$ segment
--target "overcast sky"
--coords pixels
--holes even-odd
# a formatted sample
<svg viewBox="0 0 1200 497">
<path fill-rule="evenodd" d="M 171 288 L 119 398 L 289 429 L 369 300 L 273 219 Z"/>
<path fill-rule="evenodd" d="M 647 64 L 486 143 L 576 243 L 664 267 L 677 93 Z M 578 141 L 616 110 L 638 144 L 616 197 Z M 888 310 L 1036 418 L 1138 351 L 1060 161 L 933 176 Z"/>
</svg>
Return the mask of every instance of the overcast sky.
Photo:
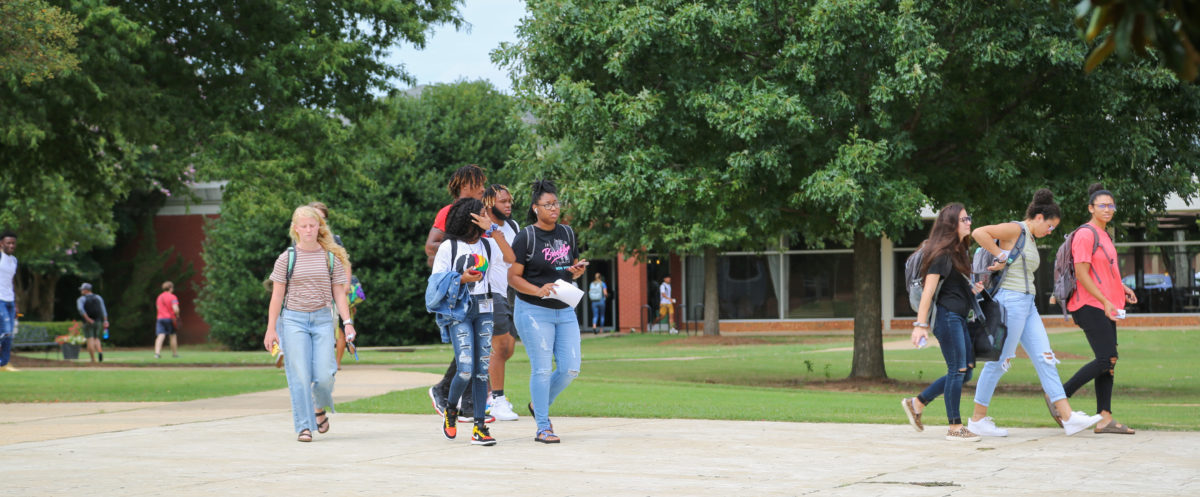
<svg viewBox="0 0 1200 497">
<path fill-rule="evenodd" d="M 516 40 L 515 29 L 524 12 L 524 0 L 466 0 L 460 8 L 460 13 L 468 25 L 457 31 L 451 26 L 436 26 L 424 50 L 417 50 L 409 43 L 395 49 L 387 60 L 394 64 L 404 64 L 407 72 L 416 78 L 418 84 L 448 83 L 461 79 L 473 80 L 480 79 L 488 80 L 500 91 L 511 94 L 511 85 L 505 72 L 491 62 L 489 53 L 503 42 Z M 406 89 L 408 85 L 397 82 L 401 89 Z"/>
</svg>

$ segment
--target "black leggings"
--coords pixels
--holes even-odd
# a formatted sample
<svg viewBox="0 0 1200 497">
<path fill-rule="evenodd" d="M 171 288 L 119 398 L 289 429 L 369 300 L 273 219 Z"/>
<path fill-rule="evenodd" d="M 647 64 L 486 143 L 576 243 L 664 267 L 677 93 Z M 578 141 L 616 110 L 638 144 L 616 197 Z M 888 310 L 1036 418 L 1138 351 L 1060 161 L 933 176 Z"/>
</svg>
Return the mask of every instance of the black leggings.
<svg viewBox="0 0 1200 497">
<path fill-rule="evenodd" d="M 1073 320 L 1082 328 L 1096 358 L 1079 369 L 1071 379 L 1064 383 L 1065 394 L 1070 397 L 1081 387 L 1094 380 L 1098 413 L 1102 411 L 1112 412 L 1111 402 L 1116 360 L 1118 359 L 1117 346 L 1116 323 L 1107 317 L 1102 309 L 1091 306 L 1084 306 L 1072 313 Z"/>
</svg>

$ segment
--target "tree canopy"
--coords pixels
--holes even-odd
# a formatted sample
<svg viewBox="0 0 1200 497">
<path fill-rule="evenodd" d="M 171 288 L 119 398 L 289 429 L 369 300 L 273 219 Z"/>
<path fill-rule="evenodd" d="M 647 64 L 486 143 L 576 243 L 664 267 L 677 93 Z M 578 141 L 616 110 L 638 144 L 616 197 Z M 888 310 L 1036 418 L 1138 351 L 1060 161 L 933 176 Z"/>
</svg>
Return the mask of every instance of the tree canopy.
<svg viewBox="0 0 1200 497">
<path fill-rule="evenodd" d="M 503 46 L 494 56 L 512 70 L 515 88 L 539 117 L 539 135 L 561 143 L 562 163 L 539 166 L 564 182 L 588 242 L 612 249 L 696 253 L 713 249 L 773 249 L 784 236 L 811 246 L 854 243 L 856 265 L 878 263 L 879 239 L 920 226 L 919 208 L 962 200 L 981 220 L 1009 218 L 1027 203 L 1036 186 L 1049 186 L 1063 198 L 1068 212 L 1079 206 L 1086 183 L 1103 179 L 1143 221 L 1173 191 L 1185 196 L 1196 192 L 1198 102 L 1195 88 L 1180 85 L 1169 72 L 1146 62 L 1107 67 L 1087 75 L 1079 67 L 1089 48 L 1076 37 L 1067 8 L 1043 3 L 782 1 L 682 2 L 670 0 L 604 3 L 530 0 L 517 43 Z M 878 270 L 856 271 L 856 376 L 884 376 L 881 347 Z"/>
</svg>

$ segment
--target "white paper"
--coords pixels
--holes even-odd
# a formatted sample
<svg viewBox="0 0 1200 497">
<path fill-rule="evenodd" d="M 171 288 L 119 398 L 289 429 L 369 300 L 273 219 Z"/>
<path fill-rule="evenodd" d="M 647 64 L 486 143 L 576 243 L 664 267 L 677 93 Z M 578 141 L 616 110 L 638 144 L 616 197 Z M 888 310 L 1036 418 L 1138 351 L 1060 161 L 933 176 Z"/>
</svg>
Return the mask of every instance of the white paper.
<svg viewBox="0 0 1200 497">
<path fill-rule="evenodd" d="M 579 288 L 572 283 L 559 279 L 554 284 L 554 292 L 546 298 L 552 298 L 566 303 L 572 308 L 576 307 L 584 295 L 584 291 Z"/>
</svg>

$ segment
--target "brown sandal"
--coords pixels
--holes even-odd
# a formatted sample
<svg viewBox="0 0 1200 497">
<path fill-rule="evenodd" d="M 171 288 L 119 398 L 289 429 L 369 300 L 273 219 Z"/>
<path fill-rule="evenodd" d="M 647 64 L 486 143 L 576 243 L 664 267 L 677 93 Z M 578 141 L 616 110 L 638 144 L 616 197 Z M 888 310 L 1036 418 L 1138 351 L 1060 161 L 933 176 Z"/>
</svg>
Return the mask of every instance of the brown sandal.
<svg viewBox="0 0 1200 497">
<path fill-rule="evenodd" d="M 297 441 L 302 442 L 312 442 L 313 438 L 310 430 L 304 429 L 299 433 L 297 437 Z"/>
<path fill-rule="evenodd" d="M 1107 425 L 1103 427 L 1098 426 L 1094 429 L 1094 433 L 1101 434 L 1128 434 L 1130 435 L 1135 434 L 1135 431 L 1127 426 L 1120 423 L 1114 420 Z"/>
<path fill-rule="evenodd" d="M 325 419 L 317 424 L 317 432 L 323 434 L 329 431 L 330 427 L 329 419 L 326 412 L 324 410 L 314 413 L 314 415 L 320 417 L 324 415 Z"/>
</svg>

